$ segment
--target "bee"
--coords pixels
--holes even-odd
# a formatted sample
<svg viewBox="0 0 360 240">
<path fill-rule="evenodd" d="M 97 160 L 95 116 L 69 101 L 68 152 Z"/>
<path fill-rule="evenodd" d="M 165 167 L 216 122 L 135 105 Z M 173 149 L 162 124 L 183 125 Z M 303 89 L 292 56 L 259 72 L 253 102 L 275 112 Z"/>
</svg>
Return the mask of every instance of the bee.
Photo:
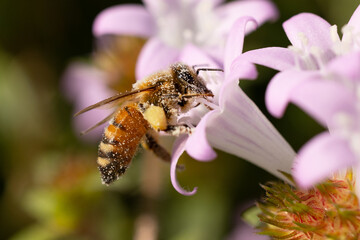
<svg viewBox="0 0 360 240">
<path fill-rule="evenodd" d="M 109 121 L 109 125 L 105 128 L 103 136 L 99 145 L 97 163 L 101 175 L 102 183 L 107 185 L 117 180 L 120 176 L 124 174 L 136 152 L 140 142 L 146 148 L 153 151 L 158 157 L 166 161 L 170 161 L 172 156 L 156 141 L 156 134 L 161 131 L 173 135 L 181 133 L 188 133 L 192 130 L 189 126 L 177 123 L 177 118 L 180 113 L 185 113 L 199 104 L 195 102 L 196 98 L 203 98 L 212 97 L 213 94 L 206 86 L 203 79 L 199 75 L 200 70 L 223 71 L 220 69 L 212 69 L 200 68 L 195 71 L 195 66 L 191 67 L 182 63 L 177 63 L 172 65 L 167 69 L 153 74 L 135 83 L 133 87 L 132 91 L 118 94 L 85 108 L 74 115 L 76 116 L 96 108 L 107 106 L 117 106 L 116 111 L 92 127 L 83 132 L 83 135 L 96 127 Z"/>
</svg>

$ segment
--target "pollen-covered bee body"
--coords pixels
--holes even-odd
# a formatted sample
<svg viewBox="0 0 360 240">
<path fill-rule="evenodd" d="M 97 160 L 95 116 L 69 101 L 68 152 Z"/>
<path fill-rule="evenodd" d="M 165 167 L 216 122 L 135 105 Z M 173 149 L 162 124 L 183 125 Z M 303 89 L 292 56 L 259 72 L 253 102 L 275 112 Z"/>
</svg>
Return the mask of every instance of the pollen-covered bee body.
<svg viewBox="0 0 360 240">
<path fill-rule="evenodd" d="M 105 128 L 102 140 L 99 145 L 97 163 L 101 174 L 102 182 L 105 184 L 109 184 L 119 178 L 126 170 L 136 152 L 139 143 L 150 127 L 150 126 L 134 103 L 133 105 L 118 109 L 108 126 Z"/>
<path fill-rule="evenodd" d="M 143 99 L 143 104 L 145 108 L 148 106 L 153 105 L 161 107 L 164 109 L 167 119 L 170 124 L 176 124 L 174 117 L 180 112 L 185 112 L 192 108 L 192 103 L 196 96 L 203 95 L 212 95 L 211 91 L 207 89 L 203 81 L 196 73 L 192 67 L 181 63 L 177 63 L 170 66 L 169 69 L 156 73 L 134 84 L 133 89 L 139 89 L 153 86 L 157 87 Z"/>
<path fill-rule="evenodd" d="M 195 98 L 200 97 L 212 96 L 211 91 L 207 89 L 203 81 L 196 73 L 193 68 L 181 63 L 177 63 L 172 65 L 166 70 L 155 73 L 135 83 L 131 92 L 120 94 L 104 100 L 80 111 L 77 115 L 90 110 L 101 106 L 115 103 L 121 105 L 112 116 L 112 117 L 104 132 L 103 138 L 99 146 L 99 152 L 97 161 L 103 183 L 108 184 L 116 180 L 125 172 L 137 150 L 139 144 L 143 140 L 143 145 L 154 152 L 157 156 L 166 161 L 170 161 L 170 154 L 157 143 L 154 133 L 160 131 L 164 131 L 170 133 L 176 128 L 178 114 L 185 112 L 191 109 Z"/>
</svg>

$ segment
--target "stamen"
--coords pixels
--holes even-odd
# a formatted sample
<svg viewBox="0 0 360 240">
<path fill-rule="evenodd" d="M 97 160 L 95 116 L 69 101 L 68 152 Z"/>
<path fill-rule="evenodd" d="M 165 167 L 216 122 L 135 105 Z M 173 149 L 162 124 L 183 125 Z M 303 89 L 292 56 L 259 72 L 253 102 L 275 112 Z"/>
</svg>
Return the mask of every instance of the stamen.
<svg viewBox="0 0 360 240">
<path fill-rule="evenodd" d="M 209 107 L 213 110 L 219 110 L 220 108 L 219 106 L 211 102 L 206 99 L 202 98 L 198 98 L 197 100 L 196 98 L 196 101 Z"/>
<path fill-rule="evenodd" d="M 301 41 L 301 47 L 305 50 L 307 50 L 308 46 L 309 46 L 308 43 L 309 42 L 307 37 L 306 36 L 303 32 L 299 32 L 298 35 L 298 37 Z"/>
<path fill-rule="evenodd" d="M 318 48 L 320 47 L 312 46 L 310 50 L 310 52 L 315 59 L 317 64 L 320 69 L 324 69 L 326 65 L 326 63 L 324 63 L 323 57 L 323 53 L 322 49 Z"/>
<path fill-rule="evenodd" d="M 191 118 L 187 116 L 183 116 L 178 119 L 178 124 L 184 124 L 191 128 L 195 128 L 195 127 L 191 122 Z"/>
<path fill-rule="evenodd" d="M 331 39 L 333 43 L 340 43 L 340 41 L 341 41 L 339 36 L 338 33 L 338 29 L 337 25 L 334 25 L 330 27 L 330 33 Z"/>
<path fill-rule="evenodd" d="M 293 52 L 295 65 L 297 69 L 301 70 L 302 69 L 301 67 L 300 60 L 300 56 L 302 52 L 300 49 L 291 45 L 287 47 L 289 48 L 288 49 Z"/>
</svg>

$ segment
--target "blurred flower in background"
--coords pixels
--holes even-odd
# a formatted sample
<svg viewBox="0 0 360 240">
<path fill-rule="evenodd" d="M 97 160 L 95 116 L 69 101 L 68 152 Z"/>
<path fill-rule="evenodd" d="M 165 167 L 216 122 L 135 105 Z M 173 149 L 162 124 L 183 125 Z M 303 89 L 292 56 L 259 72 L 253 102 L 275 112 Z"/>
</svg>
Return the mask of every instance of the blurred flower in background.
<svg viewBox="0 0 360 240">
<path fill-rule="evenodd" d="M 83 61 L 77 60 L 70 64 L 64 74 L 63 81 L 63 91 L 69 100 L 75 104 L 74 113 L 90 105 L 114 95 L 119 92 L 124 92 L 130 90 L 135 82 L 135 66 L 138 54 L 145 41 L 137 37 L 123 36 L 112 37 L 108 36 L 99 39 L 97 49 L 92 55 L 91 59 L 87 61 Z M 110 114 L 112 110 L 108 109 L 95 109 L 83 115 L 74 118 L 74 124 L 76 132 L 79 133 L 92 126 Z M 80 137 L 85 140 L 93 140 L 98 141 L 103 131 L 103 127 L 99 127 L 85 136 Z"/>
<path fill-rule="evenodd" d="M 319 122 L 330 131 L 318 135 L 301 149 L 294 166 L 293 174 L 300 187 L 308 188 L 340 171 L 344 171 L 350 167 L 355 167 L 354 173 L 358 172 L 357 168 L 360 158 L 359 150 L 360 136 L 359 115 L 360 117 L 359 87 L 360 79 L 359 70 L 360 54 L 359 38 L 360 8 L 358 6 L 347 25 L 342 28 L 343 34 L 342 39 L 339 38 L 336 25 L 332 26 L 325 20 L 318 16 L 308 13 L 299 14 L 286 21 L 283 25 L 286 33 L 293 46 L 286 48 L 272 47 L 250 51 L 244 54 L 245 59 L 282 71 L 271 80 L 266 93 L 266 102 L 269 110 L 273 115 L 278 117 L 282 116 L 288 103 L 292 102 L 298 105 L 315 118 Z"/>
<path fill-rule="evenodd" d="M 191 0 L 171 1 L 158 1 L 146 0 L 144 2 L 145 6 L 137 5 L 120 5 L 109 8 L 100 13 L 97 17 L 94 23 L 93 30 L 95 36 L 101 36 L 106 34 L 125 35 L 130 35 L 149 38 L 141 52 L 137 63 L 136 72 L 137 79 L 142 79 L 150 74 L 166 68 L 171 64 L 179 61 L 179 57 L 182 53 L 187 45 L 192 45 L 200 49 L 214 58 L 218 64 L 222 65 L 225 41 L 231 27 L 237 18 L 244 16 L 252 16 L 260 25 L 266 21 L 276 19 L 277 15 L 277 9 L 271 2 L 266 0 L 242 1 L 234 1 L 230 3 L 221 3 L 224 1 L 212 0 L 197 1 Z M 249 26 L 247 32 L 254 29 L 254 26 Z"/>
</svg>

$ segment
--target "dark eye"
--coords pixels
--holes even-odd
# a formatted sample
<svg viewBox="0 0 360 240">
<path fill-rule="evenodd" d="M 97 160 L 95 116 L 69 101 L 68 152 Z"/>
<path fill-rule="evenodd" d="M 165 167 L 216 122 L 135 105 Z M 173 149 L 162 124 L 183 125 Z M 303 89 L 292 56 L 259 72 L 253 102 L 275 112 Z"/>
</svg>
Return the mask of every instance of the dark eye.
<svg viewBox="0 0 360 240">
<path fill-rule="evenodd" d="M 180 73 L 178 77 L 184 81 L 185 81 L 190 84 L 194 84 L 194 78 L 191 74 L 191 73 L 187 71 L 184 71 Z"/>
</svg>

